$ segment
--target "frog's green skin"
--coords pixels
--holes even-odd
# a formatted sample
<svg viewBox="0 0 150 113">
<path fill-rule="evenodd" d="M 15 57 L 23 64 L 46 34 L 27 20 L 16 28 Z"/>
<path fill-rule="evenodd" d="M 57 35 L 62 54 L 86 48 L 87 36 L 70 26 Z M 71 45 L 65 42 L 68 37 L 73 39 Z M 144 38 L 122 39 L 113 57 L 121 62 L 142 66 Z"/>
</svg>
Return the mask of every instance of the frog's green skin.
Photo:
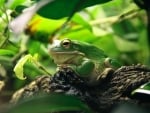
<svg viewBox="0 0 150 113">
<path fill-rule="evenodd" d="M 105 78 L 108 73 L 113 70 L 114 66 L 115 68 L 117 63 L 116 61 L 109 58 L 107 56 L 104 52 L 104 51 L 90 44 L 83 42 L 82 42 L 75 40 L 74 40 L 65 39 L 61 41 L 59 40 L 55 40 L 53 44 L 49 47 L 49 51 L 51 56 L 58 67 L 59 68 L 69 67 L 73 69 L 79 76 L 84 78 L 87 79 L 88 83 L 88 84 L 93 85 L 97 84 L 102 78 Z"/>
</svg>

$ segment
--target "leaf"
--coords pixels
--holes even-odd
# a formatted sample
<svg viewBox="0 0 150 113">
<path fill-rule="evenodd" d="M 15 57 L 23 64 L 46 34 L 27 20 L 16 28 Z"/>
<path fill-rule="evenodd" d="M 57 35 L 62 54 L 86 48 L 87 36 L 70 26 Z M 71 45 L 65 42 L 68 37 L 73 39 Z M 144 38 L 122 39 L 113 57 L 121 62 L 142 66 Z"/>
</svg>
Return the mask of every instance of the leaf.
<svg viewBox="0 0 150 113">
<path fill-rule="evenodd" d="M 14 33 L 19 34 L 24 30 L 27 24 L 31 19 L 36 12 L 40 15 L 47 18 L 57 19 L 62 18 L 68 16 L 70 17 L 71 16 L 76 12 L 84 8 L 94 5 L 107 2 L 111 0 L 82 0 L 82 2 L 79 0 L 71 0 L 73 1 L 68 4 L 68 0 L 37 0 L 40 2 L 38 2 L 31 7 L 27 8 L 27 10 L 25 11 L 19 16 L 9 24 L 9 27 Z"/>
<path fill-rule="evenodd" d="M 131 94 L 132 98 L 134 98 L 146 101 L 150 101 L 150 82 L 149 82 L 147 83 L 146 83 L 141 86 L 137 89 L 132 92 Z"/>
<path fill-rule="evenodd" d="M 72 0 L 72 1 L 68 3 L 68 0 L 54 0 L 54 1 L 47 4 L 38 11 L 37 13 L 42 16 L 47 18 L 58 19 L 65 17 L 70 16 L 74 13 L 83 9 L 84 8 L 95 5 L 105 3 L 110 1 L 112 0 Z"/>
<path fill-rule="evenodd" d="M 61 27 L 61 26 L 65 21 L 65 19 L 55 20 L 44 18 L 38 15 L 35 15 L 32 20 L 28 23 L 28 25 L 26 29 L 27 32 L 32 38 L 33 39 L 37 40 L 41 42 L 48 43 L 49 39 L 49 35 L 59 28 Z"/>
<path fill-rule="evenodd" d="M 13 51 L 5 49 L 0 49 L 0 55 L 14 55 L 15 53 Z"/>
<path fill-rule="evenodd" d="M 14 69 L 14 71 L 17 77 L 22 80 L 26 79 L 26 77 L 24 77 L 23 72 L 23 67 L 24 65 L 28 60 L 29 59 L 31 58 L 31 55 L 26 55 L 26 56 L 21 58 L 16 65 Z"/>
<path fill-rule="evenodd" d="M 18 34 L 22 33 L 24 29 L 25 29 L 27 24 L 32 17 L 34 15 L 35 11 L 34 7 L 32 7 L 25 12 L 16 18 L 12 21 L 10 22 L 9 27 L 14 33 L 18 35 Z"/>
<path fill-rule="evenodd" d="M 136 93 L 136 92 L 140 91 L 140 88 L 142 93 L 142 90 L 144 94 L 144 90 L 146 94 L 147 92 L 150 96 L 150 82 L 147 83 L 146 83 L 141 86 L 137 89 L 132 92 L 132 94 Z"/>
<path fill-rule="evenodd" d="M 96 38 L 90 30 L 86 28 L 82 28 L 84 29 L 75 29 L 71 30 L 65 34 L 63 34 L 63 38 L 69 37 L 69 39 L 80 40 L 80 41 L 91 42 L 91 40 L 95 40 Z"/>
<path fill-rule="evenodd" d="M 116 45 L 120 51 L 124 52 L 128 52 L 139 51 L 139 46 L 136 42 L 132 42 L 121 38 L 118 36 L 114 36 L 114 40 L 116 44 Z"/>
<path fill-rule="evenodd" d="M 3 6 L 5 2 L 5 0 L 0 0 L 0 6 Z"/>
<path fill-rule="evenodd" d="M 92 28 L 88 22 L 89 21 L 86 21 L 83 17 L 78 14 L 75 14 L 72 19 L 72 21 L 80 25 L 80 27 L 84 27 L 90 30 L 91 32 L 92 30 Z"/>
<path fill-rule="evenodd" d="M 24 29 L 25 29 L 28 22 L 29 22 L 36 12 L 38 10 L 43 6 L 49 2 L 53 1 L 51 0 L 52 1 L 47 1 L 45 0 L 40 2 L 36 4 L 35 4 L 31 7 L 30 7 L 23 11 L 23 13 L 12 21 L 10 22 L 9 27 L 14 33 L 18 35 L 18 34 L 22 33 Z"/>
<path fill-rule="evenodd" d="M 20 59 L 14 68 L 14 71 L 17 77 L 18 78 L 22 80 L 26 79 L 26 78 L 23 74 L 23 67 L 27 61 L 31 61 L 35 62 L 37 59 L 37 55 L 32 56 L 29 54 L 25 56 Z"/>
<path fill-rule="evenodd" d="M 118 49 L 115 44 L 113 37 L 113 34 L 109 34 L 111 33 L 107 34 L 102 36 L 100 36 L 96 39 L 95 40 L 93 43 L 94 45 L 104 50 L 107 55 L 112 58 L 116 58 L 118 54 Z"/>
<path fill-rule="evenodd" d="M 32 98 L 27 98 L 23 100 L 25 101 L 22 101 L 15 106 L 9 109 L 7 113 L 48 113 L 52 112 L 69 111 L 84 111 L 86 113 L 93 113 L 87 105 L 82 102 L 76 97 L 67 95 L 57 94 L 51 94 L 47 95 L 41 95 L 35 96 Z"/>
<path fill-rule="evenodd" d="M 32 0 L 8 0 L 9 5 L 8 3 L 10 9 L 14 9 L 18 6 L 21 5 L 25 4 L 23 5 L 27 5 L 31 4 Z"/>
<path fill-rule="evenodd" d="M 33 39 L 37 40 L 41 42 L 48 43 L 49 41 L 49 37 L 51 33 L 52 33 L 61 27 L 66 20 L 66 18 L 57 20 L 50 19 L 44 18 L 38 15 L 35 15 L 33 19 L 30 21 L 26 30 L 27 32 L 32 38 Z M 71 31 L 68 32 L 68 29 L 64 34 L 72 33 L 70 32 L 75 32 L 75 34 L 77 34 L 77 32 L 82 30 L 83 29 L 89 30 L 90 33 L 92 30 L 91 26 L 89 25 L 88 21 L 84 20 L 83 17 L 78 14 L 76 14 L 72 19 L 73 22 L 71 24 L 73 23 Z M 87 34 L 86 39 L 88 36 Z M 86 34 L 82 35 L 85 36 L 85 35 Z M 79 37 L 81 37 L 81 36 L 77 36 Z M 76 37 L 78 37 L 76 36 L 74 36 Z"/>
</svg>

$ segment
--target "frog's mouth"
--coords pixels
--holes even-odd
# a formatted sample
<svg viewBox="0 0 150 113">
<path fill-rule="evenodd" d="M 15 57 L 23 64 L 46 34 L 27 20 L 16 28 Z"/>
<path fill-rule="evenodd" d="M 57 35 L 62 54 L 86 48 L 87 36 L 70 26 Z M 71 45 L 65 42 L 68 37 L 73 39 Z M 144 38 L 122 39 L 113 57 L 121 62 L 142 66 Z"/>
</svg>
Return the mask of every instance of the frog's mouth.
<svg viewBox="0 0 150 113">
<path fill-rule="evenodd" d="M 59 52 L 61 51 L 57 52 L 56 51 L 54 52 L 51 51 L 50 54 L 54 60 L 54 62 L 57 64 L 61 64 L 59 65 L 64 64 L 76 64 L 81 57 L 82 59 L 85 55 L 82 53 L 77 51 L 65 52 Z"/>
<path fill-rule="evenodd" d="M 60 56 L 65 55 L 80 55 L 78 56 L 82 55 L 80 56 L 85 56 L 85 54 L 78 51 L 70 51 L 66 52 L 62 51 L 63 52 L 59 51 L 50 51 L 50 55 L 51 53 L 52 57 L 58 55 Z"/>
</svg>

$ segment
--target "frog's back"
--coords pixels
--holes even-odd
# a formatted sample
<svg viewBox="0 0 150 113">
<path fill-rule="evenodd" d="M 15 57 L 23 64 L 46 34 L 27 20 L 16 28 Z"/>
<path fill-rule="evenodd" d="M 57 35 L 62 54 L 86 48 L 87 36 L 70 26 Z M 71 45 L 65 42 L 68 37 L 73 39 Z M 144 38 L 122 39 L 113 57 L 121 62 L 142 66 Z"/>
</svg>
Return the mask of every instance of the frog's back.
<svg viewBox="0 0 150 113">
<path fill-rule="evenodd" d="M 80 44 L 78 44 L 78 45 L 80 49 L 79 51 L 85 54 L 86 57 L 93 60 L 100 60 L 107 57 L 107 56 L 102 49 L 99 48 L 91 44 L 84 42 L 80 42 Z M 76 43 L 78 43 L 77 41 Z"/>
</svg>

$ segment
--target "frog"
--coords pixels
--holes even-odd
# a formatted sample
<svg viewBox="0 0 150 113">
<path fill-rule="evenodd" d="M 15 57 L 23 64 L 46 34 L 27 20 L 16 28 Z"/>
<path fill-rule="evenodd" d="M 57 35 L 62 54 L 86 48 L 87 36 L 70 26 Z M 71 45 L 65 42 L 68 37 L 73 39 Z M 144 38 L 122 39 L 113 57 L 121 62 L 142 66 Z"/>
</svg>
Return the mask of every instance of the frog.
<svg viewBox="0 0 150 113">
<path fill-rule="evenodd" d="M 80 77 L 84 79 L 89 86 L 94 86 L 100 84 L 102 80 L 104 80 L 109 74 L 114 72 L 114 70 L 120 66 L 120 65 L 117 60 L 110 58 L 109 58 L 103 50 L 97 47 L 92 44 L 85 42 L 77 40 L 73 40 L 66 38 L 62 40 L 56 40 L 48 47 L 49 53 L 55 64 L 57 64 L 57 70 L 59 70 L 65 68 L 70 68 Z"/>
</svg>

